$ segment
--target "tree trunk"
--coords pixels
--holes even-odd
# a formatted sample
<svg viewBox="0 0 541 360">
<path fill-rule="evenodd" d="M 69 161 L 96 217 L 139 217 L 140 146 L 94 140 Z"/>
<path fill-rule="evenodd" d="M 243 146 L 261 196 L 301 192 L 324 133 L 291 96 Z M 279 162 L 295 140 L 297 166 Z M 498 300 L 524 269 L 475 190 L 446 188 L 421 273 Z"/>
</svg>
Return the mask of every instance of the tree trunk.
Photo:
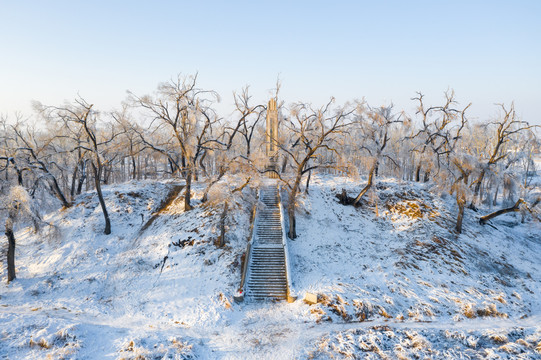
<svg viewBox="0 0 541 360">
<path fill-rule="evenodd" d="M 304 191 L 307 195 L 309 192 L 309 185 L 311 177 L 311 171 L 312 173 L 311 169 L 308 174 L 307 180 L 306 183 L 305 191 Z"/>
<path fill-rule="evenodd" d="M 295 204 L 294 202 L 290 202 L 288 206 L 288 217 L 289 227 L 288 236 L 290 239 L 294 239 L 297 237 L 296 230 L 296 225 L 295 208 Z"/>
<path fill-rule="evenodd" d="M 299 188 L 302 177 L 302 170 L 300 170 L 304 168 L 304 165 L 300 165 L 299 168 L 294 185 L 293 186 L 290 191 L 289 196 L 288 212 L 289 226 L 288 236 L 290 239 L 294 239 L 297 237 L 296 230 L 296 219 L 295 215 L 296 197 L 297 192 Z"/>
<path fill-rule="evenodd" d="M 207 202 L 208 198 L 208 194 L 212 186 L 216 184 L 224 176 L 226 172 L 224 167 L 221 167 L 219 171 L 219 173 L 216 179 L 210 181 L 205 190 L 204 191 L 203 198 L 202 196 L 201 202 Z"/>
<path fill-rule="evenodd" d="M 15 265 L 15 239 L 13 229 L 13 220 L 10 216 L 6 221 L 5 228 L 5 233 L 8 240 L 7 263 L 7 281 L 8 283 L 16 278 Z"/>
<path fill-rule="evenodd" d="M 480 192 L 481 186 L 481 184 L 484 178 L 485 174 L 485 170 L 482 170 L 479 176 L 475 182 L 474 193 L 474 195 L 471 204 L 468 206 L 472 209 L 476 209 L 477 200 Z"/>
<path fill-rule="evenodd" d="M 220 235 L 217 242 L 217 247 L 223 247 L 225 244 L 225 222 L 227 214 L 228 208 L 228 202 L 226 201 L 224 205 L 224 207 L 220 220 Z"/>
<path fill-rule="evenodd" d="M 373 183 L 374 174 L 377 167 L 377 162 L 375 162 L 370 170 L 367 184 L 361 191 L 358 195 L 353 202 L 353 204 L 356 208 L 358 206 L 360 201 L 367 191 L 372 187 Z"/>
<path fill-rule="evenodd" d="M 283 160 L 282 166 L 281 173 L 285 173 L 287 167 L 288 161 L 288 157 L 286 157 L 288 156 L 284 157 L 284 162 Z"/>
<path fill-rule="evenodd" d="M 421 162 L 420 162 L 417 167 L 416 170 L 415 180 L 416 182 L 420 182 L 420 178 L 421 166 Z"/>
<path fill-rule="evenodd" d="M 495 206 L 497 205 L 497 200 L 499 188 L 499 184 L 497 184 L 496 187 L 495 193 L 493 199 L 492 205 Z"/>
<path fill-rule="evenodd" d="M 199 167 L 202 171 L 202 175 L 204 178 L 208 178 L 209 176 L 207 172 L 207 170 L 204 164 L 204 160 L 207 154 L 207 151 L 204 151 L 199 161 L 198 160 L 199 166 Z M 211 173 L 213 172 L 211 166 Z"/>
<path fill-rule="evenodd" d="M 77 163 L 73 171 L 71 184 L 70 195 L 71 201 L 73 201 L 75 196 L 76 186 L 76 179 L 78 174 L 79 164 L 80 163 Z"/>
<path fill-rule="evenodd" d="M 427 170 L 425 173 L 424 177 L 424 181 L 425 183 L 429 181 L 430 177 L 430 170 Z"/>
<path fill-rule="evenodd" d="M 516 212 L 520 210 L 520 205 L 526 202 L 522 199 L 519 199 L 515 204 L 515 205 L 509 208 L 504 208 L 490 214 L 483 216 L 479 219 L 480 224 L 485 225 L 489 220 L 498 216 L 501 215 L 511 212 Z"/>
<path fill-rule="evenodd" d="M 102 167 L 98 160 L 97 168 L 93 162 L 91 163 L 94 173 L 95 186 L 102 211 L 105 221 L 105 227 L 104 234 L 109 235 L 111 232 L 111 225 L 110 220 L 106 206 L 103 196 L 101 188 L 101 179 Z"/>
<path fill-rule="evenodd" d="M 57 178 L 51 175 L 49 177 L 51 186 L 55 195 L 61 202 L 64 208 L 69 208 L 71 205 L 66 199 L 60 188 L 56 179 Z"/>
<path fill-rule="evenodd" d="M 465 203 L 465 199 L 457 194 L 457 200 L 458 210 L 457 221 L 455 229 L 458 233 L 462 233 L 462 227 L 464 212 Z"/>
<path fill-rule="evenodd" d="M 80 163 L 81 169 L 81 174 L 79 177 L 78 187 L 77 188 L 76 195 L 80 195 L 82 191 L 82 188 L 87 176 L 87 167 L 86 169 L 87 164 L 86 161 Z"/>
<path fill-rule="evenodd" d="M 186 163 L 186 159 L 184 155 L 182 155 L 181 158 L 181 163 L 182 169 L 181 173 L 183 178 L 187 178 Z"/>
<path fill-rule="evenodd" d="M 132 168 L 133 173 L 132 174 L 132 180 L 136 180 L 137 176 L 137 172 L 136 165 L 135 157 L 133 156 L 131 156 Z"/>
<path fill-rule="evenodd" d="M 17 181 L 19 186 L 23 186 L 23 182 L 22 171 L 17 168 L 16 170 L 17 174 Z"/>
<path fill-rule="evenodd" d="M 251 179 L 251 177 L 248 177 L 245 182 L 245 183 L 238 187 L 231 191 L 233 192 L 230 193 L 240 192 L 248 185 Z"/>
<path fill-rule="evenodd" d="M 186 176 L 186 181 L 185 198 L 185 202 L 184 211 L 189 211 L 193 208 L 191 205 L 191 190 L 192 176 L 192 172 L 191 168 L 187 171 Z"/>
</svg>

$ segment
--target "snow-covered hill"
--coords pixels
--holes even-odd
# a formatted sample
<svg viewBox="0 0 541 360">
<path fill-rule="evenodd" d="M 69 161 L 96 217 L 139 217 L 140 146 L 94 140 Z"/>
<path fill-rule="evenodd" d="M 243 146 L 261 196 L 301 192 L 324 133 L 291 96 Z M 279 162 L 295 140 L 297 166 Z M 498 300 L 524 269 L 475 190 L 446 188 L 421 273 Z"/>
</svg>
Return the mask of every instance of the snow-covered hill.
<svg viewBox="0 0 541 360">
<path fill-rule="evenodd" d="M 363 184 L 352 179 L 315 176 L 308 194 L 299 195 L 298 238 L 290 243 L 294 287 L 301 299 L 305 292 L 317 293 L 321 302 L 311 306 L 299 300 L 294 303 L 233 303 L 232 297 L 240 282 L 240 263 L 248 235 L 250 215 L 255 199 L 255 185 L 231 196 L 227 224 L 226 248 L 215 247 L 223 198 L 240 180 L 229 178 L 217 185 L 206 204 L 197 203 L 203 188 L 195 186 L 196 208 L 184 214 L 181 198 L 164 208 L 148 228 L 141 230 L 176 184 L 155 182 L 134 182 L 104 188 L 114 233 L 102 236 L 103 220 L 95 194 L 83 194 L 72 208 L 47 215 L 45 220 L 56 225 L 56 231 L 46 230 L 34 235 L 29 227 L 17 231 L 17 280 L 6 286 L 4 261 L 0 266 L 0 357 L 8 359 L 44 359 L 48 358 L 99 359 L 251 358 L 255 359 L 328 358 L 521 358 L 541 357 L 541 225 L 534 222 L 520 223 L 520 215 L 507 215 L 493 221 L 494 227 L 479 225 L 473 212 L 467 209 L 463 235 L 451 233 L 455 211 L 453 198 L 439 197 L 428 185 L 404 183 L 389 179 L 378 183 L 378 194 L 360 209 L 341 206 L 333 195 L 345 188 L 353 195 Z"/>
</svg>

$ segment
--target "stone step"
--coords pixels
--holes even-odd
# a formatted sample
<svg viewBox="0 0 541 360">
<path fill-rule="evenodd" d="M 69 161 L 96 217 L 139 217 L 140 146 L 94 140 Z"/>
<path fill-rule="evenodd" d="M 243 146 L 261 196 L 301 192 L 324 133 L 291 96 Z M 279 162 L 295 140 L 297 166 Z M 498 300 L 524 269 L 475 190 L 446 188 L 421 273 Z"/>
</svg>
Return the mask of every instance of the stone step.
<svg viewBox="0 0 541 360">
<path fill-rule="evenodd" d="M 254 242 L 251 254 L 247 282 L 246 294 L 254 300 L 277 299 L 279 300 L 286 299 L 287 291 L 287 285 L 285 255 L 282 242 L 282 238 L 283 234 L 281 213 L 279 208 L 278 191 L 276 185 L 270 185 L 261 187 L 259 200 L 265 205 L 263 209 L 259 209 L 257 215 L 257 220 L 254 232 Z"/>
<path fill-rule="evenodd" d="M 254 262 L 258 263 L 259 264 L 263 264 L 267 262 L 271 263 L 275 263 L 280 262 L 278 263 L 284 264 L 285 262 L 283 258 L 274 257 L 270 258 L 261 257 L 259 256 L 260 257 L 255 257 L 253 258 Z"/>
<path fill-rule="evenodd" d="M 258 271 L 254 268 L 251 273 L 253 275 L 277 276 L 282 275 L 285 273 L 285 266 L 284 264 L 280 264 L 272 266 L 271 265 L 267 265 L 255 264 L 258 265 Z"/>
<path fill-rule="evenodd" d="M 251 299 L 259 301 L 272 300 L 274 299 L 279 300 L 284 300 L 287 298 L 287 294 L 282 293 L 278 294 L 258 293 L 253 293 L 255 294 L 250 294 L 248 295 L 252 298 Z"/>
<path fill-rule="evenodd" d="M 260 294 L 264 293 L 271 294 L 275 294 L 280 295 L 287 294 L 287 290 L 286 286 L 281 286 L 283 287 L 279 287 L 273 288 L 274 287 L 268 288 L 252 288 L 251 292 L 256 293 L 260 293 Z"/>
<path fill-rule="evenodd" d="M 258 294 L 258 293 L 262 295 L 265 294 L 271 294 L 275 295 L 282 296 L 287 294 L 287 290 L 285 286 L 281 288 L 256 288 L 252 290 L 253 293 Z"/>
<path fill-rule="evenodd" d="M 272 266 L 270 265 L 265 265 L 257 264 L 257 269 L 255 266 L 251 273 L 252 274 L 259 274 L 266 275 L 271 274 L 271 270 L 273 275 L 285 274 L 285 266 L 284 264 Z"/>
<path fill-rule="evenodd" d="M 257 269 L 267 270 L 272 268 L 273 269 L 277 269 L 285 266 L 285 263 L 276 261 L 277 262 L 271 262 L 257 261 L 259 262 L 254 262 L 254 266 L 256 266 L 259 268 Z M 256 268 L 253 269 L 256 270 Z"/>
<path fill-rule="evenodd" d="M 281 298 L 287 296 L 287 291 L 263 291 L 259 290 L 257 291 L 256 291 L 248 293 L 254 297 L 276 297 Z"/>
<path fill-rule="evenodd" d="M 253 280 L 249 281 L 249 285 L 252 286 L 251 288 L 253 289 L 253 285 L 263 285 L 268 286 L 266 285 L 277 286 L 287 286 L 287 282 L 283 280 L 281 280 L 262 278 L 264 279 Z"/>
</svg>

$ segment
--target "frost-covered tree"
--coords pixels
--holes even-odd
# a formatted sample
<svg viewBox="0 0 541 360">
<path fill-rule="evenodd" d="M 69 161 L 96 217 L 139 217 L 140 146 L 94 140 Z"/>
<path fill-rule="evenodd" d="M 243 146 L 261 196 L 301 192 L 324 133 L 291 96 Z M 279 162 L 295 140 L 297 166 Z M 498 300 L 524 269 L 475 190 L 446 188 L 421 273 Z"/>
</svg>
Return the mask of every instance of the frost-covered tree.
<svg viewBox="0 0 541 360">
<path fill-rule="evenodd" d="M 450 158 L 460 138 L 462 131 L 467 124 L 466 111 L 472 105 L 471 103 L 462 109 L 457 108 L 457 104 L 454 91 L 447 91 L 445 94 L 445 103 L 442 105 L 427 107 L 424 102 L 424 95 L 419 92 L 417 97 L 413 98 L 418 104 L 416 115 L 420 116 L 421 122 L 419 130 L 410 138 L 414 140 L 414 147 L 411 151 L 416 155 L 417 161 L 415 173 L 415 181 L 421 181 L 421 168 L 425 168 L 424 182 L 429 180 L 432 169 L 439 171 L 442 165 L 442 161 L 446 162 L 445 166 L 449 165 Z"/>
<path fill-rule="evenodd" d="M 493 174 L 495 168 L 499 164 L 504 162 L 517 153 L 513 151 L 513 143 L 518 143 L 518 139 L 524 134 L 537 126 L 530 125 L 525 121 L 520 120 L 516 114 L 513 102 L 511 105 L 508 109 L 504 104 L 499 104 L 501 111 L 501 115 L 499 119 L 493 122 L 490 122 L 483 126 L 485 134 L 488 134 L 486 139 L 484 151 L 479 154 L 479 161 L 480 169 L 472 183 L 473 191 L 473 198 L 470 204 L 471 208 L 475 209 L 478 202 L 483 181 L 488 174 Z M 510 162 L 506 167 L 509 168 Z"/>
<path fill-rule="evenodd" d="M 221 100 L 215 91 L 209 91 L 200 89 L 196 87 L 197 76 L 183 77 L 179 75 L 178 78 L 159 85 L 158 90 L 155 96 L 147 95 L 140 97 L 130 92 L 130 99 L 132 104 L 143 110 L 150 124 L 147 131 L 152 132 L 162 129 L 164 137 L 158 144 L 149 140 L 142 131 L 140 134 L 142 141 L 150 148 L 165 155 L 174 166 L 181 171 L 186 181 L 184 196 L 184 207 L 186 211 L 192 209 L 191 200 L 191 189 L 192 181 L 197 174 L 200 159 L 209 151 L 216 149 L 217 145 L 223 146 L 222 139 L 213 132 L 220 120 L 213 107 L 214 102 Z"/>
<path fill-rule="evenodd" d="M 376 108 L 365 107 L 365 104 L 359 103 L 357 107 L 357 118 L 355 122 L 358 131 L 354 133 L 359 142 L 358 151 L 367 152 L 369 161 L 368 179 L 367 183 L 355 198 L 351 202 L 353 206 L 358 206 L 363 197 L 373 185 L 375 175 L 377 175 L 379 167 L 382 161 L 386 160 L 391 162 L 395 167 L 399 167 L 398 163 L 393 157 L 388 146 L 394 124 L 402 123 L 401 116 L 393 113 L 393 105 Z"/>
<path fill-rule="evenodd" d="M 264 117 L 265 111 L 265 106 L 261 104 L 251 104 L 251 96 L 249 93 L 249 87 L 247 86 L 242 89 L 240 93 L 234 92 L 233 94 L 235 105 L 235 114 L 239 117 L 235 127 L 227 127 L 231 131 L 230 142 L 231 142 L 235 136 L 236 131 L 240 133 L 244 141 L 245 149 L 242 153 L 249 159 L 250 159 L 253 149 L 252 150 L 253 145 L 254 133 L 257 126 Z"/>
<path fill-rule="evenodd" d="M 116 156 L 113 149 L 108 148 L 121 133 L 115 127 L 113 123 L 100 122 L 100 114 L 94 109 L 94 105 L 80 97 L 72 103 L 61 107 L 37 105 L 44 117 L 50 122 L 60 124 L 70 130 L 65 136 L 71 140 L 72 151 L 83 151 L 92 169 L 94 184 L 100 205 L 104 218 L 105 224 L 104 233 L 107 235 L 111 233 L 111 222 L 107 209 L 101 186 L 103 181 L 104 171 Z M 81 136 L 72 137 L 73 134 L 80 134 Z"/>
<path fill-rule="evenodd" d="M 36 225 L 36 231 L 41 221 L 40 217 L 31 198 L 23 187 L 19 185 L 14 186 L 9 186 L 1 190 L 2 194 L 0 201 L 0 211 L 5 212 L 6 214 L 5 227 L 5 233 L 8 243 L 7 256 L 7 282 L 9 283 L 16 278 L 15 257 L 16 242 L 14 228 L 17 221 L 29 219 Z"/>
<path fill-rule="evenodd" d="M 355 110 L 348 104 L 333 109 L 334 97 L 327 104 L 319 108 L 313 108 L 310 104 L 298 103 L 291 105 L 291 116 L 283 121 L 283 126 L 294 142 L 279 145 L 280 150 L 287 156 L 293 169 L 292 177 L 281 176 L 278 174 L 287 187 L 289 192 L 287 209 L 289 222 L 289 238 L 293 239 L 297 237 L 295 212 L 297 196 L 303 175 L 319 167 L 317 160 L 322 150 L 335 151 L 333 147 L 333 138 L 339 136 L 350 123 L 349 115 Z"/>
<path fill-rule="evenodd" d="M 42 177 L 46 181 L 56 198 L 59 200 L 63 207 L 67 208 L 71 206 L 60 185 L 59 178 L 62 174 L 62 169 L 59 165 L 57 152 L 52 143 L 56 135 L 51 133 L 38 132 L 33 126 L 27 123 L 18 122 L 11 126 L 17 145 L 17 151 L 20 155 L 24 159 L 28 169 L 37 172 L 36 177 L 38 182 Z M 56 168 L 55 172 L 52 168 Z"/>
</svg>

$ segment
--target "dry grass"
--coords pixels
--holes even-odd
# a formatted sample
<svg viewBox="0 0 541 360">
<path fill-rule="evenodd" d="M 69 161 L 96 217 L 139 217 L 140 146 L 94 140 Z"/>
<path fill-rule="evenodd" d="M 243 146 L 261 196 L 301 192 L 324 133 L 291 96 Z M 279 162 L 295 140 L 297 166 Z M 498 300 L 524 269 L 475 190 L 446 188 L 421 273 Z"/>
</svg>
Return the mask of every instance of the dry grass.
<svg viewBox="0 0 541 360">
<path fill-rule="evenodd" d="M 488 335 L 488 338 L 494 342 L 499 344 L 503 344 L 508 342 L 508 338 L 506 334 L 493 332 Z"/>
<path fill-rule="evenodd" d="M 363 321 L 368 320 L 372 315 L 373 317 L 374 311 L 373 306 L 369 303 L 364 302 L 359 300 L 355 300 L 354 299 L 353 304 L 356 310 L 356 316 L 359 321 Z"/>
<path fill-rule="evenodd" d="M 232 307 L 231 301 L 222 293 L 220 291 L 218 298 L 219 296 L 219 301 L 224 305 L 226 309 L 231 309 Z"/>
<path fill-rule="evenodd" d="M 315 306 L 310 308 L 310 313 L 313 314 L 316 319 L 316 323 L 320 323 L 322 321 L 332 321 L 332 320 L 328 315 L 327 317 L 325 311 L 320 308 L 319 306 Z"/>
<path fill-rule="evenodd" d="M 350 321 L 351 317 L 346 310 L 345 305 L 349 305 L 339 294 L 335 295 L 334 298 L 325 294 L 318 294 L 318 303 L 329 308 L 331 312 L 332 312 L 340 316 L 345 321 Z"/>
<path fill-rule="evenodd" d="M 392 215 L 404 216 L 414 220 L 421 218 L 433 219 L 440 215 L 440 214 L 437 210 L 423 202 L 419 200 L 406 200 L 395 202 L 391 200 L 385 204 L 388 213 Z"/>
<path fill-rule="evenodd" d="M 520 339 L 516 340 L 516 343 L 527 348 L 531 348 L 532 346 L 532 345 L 523 339 Z"/>
<path fill-rule="evenodd" d="M 467 303 L 463 305 L 462 311 L 463 315 L 467 317 L 469 319 L 475 318 L 476 316 L 474 309 L 475 304 L 471 303 Z"/>
<path fill-rule="evenodd" d="M 520 347 L 515 343 L 510 343 L 512 342 L 508 343 L 499 347 L 498 350 L 501 351 L 511 354 L 519 354 L 521 351 Z"/>
<path fill-rule="evenodd" d="M 31 338 L 29 342 L 29 346 L 32 347 L 39 347 L 43 349 L 50 349 L 51 347 L 51 345 L 45 340 L 47 339 L 42 338 L 36 342 Z"/>
<path fill-rule="evenodd" d="M 393 318 L 393 316 L 388 313 L 387 312 L 383 307 L 380 307 L 379 311 L 379 315 L 380 315 L 388 319 Z"/>
</svg>

